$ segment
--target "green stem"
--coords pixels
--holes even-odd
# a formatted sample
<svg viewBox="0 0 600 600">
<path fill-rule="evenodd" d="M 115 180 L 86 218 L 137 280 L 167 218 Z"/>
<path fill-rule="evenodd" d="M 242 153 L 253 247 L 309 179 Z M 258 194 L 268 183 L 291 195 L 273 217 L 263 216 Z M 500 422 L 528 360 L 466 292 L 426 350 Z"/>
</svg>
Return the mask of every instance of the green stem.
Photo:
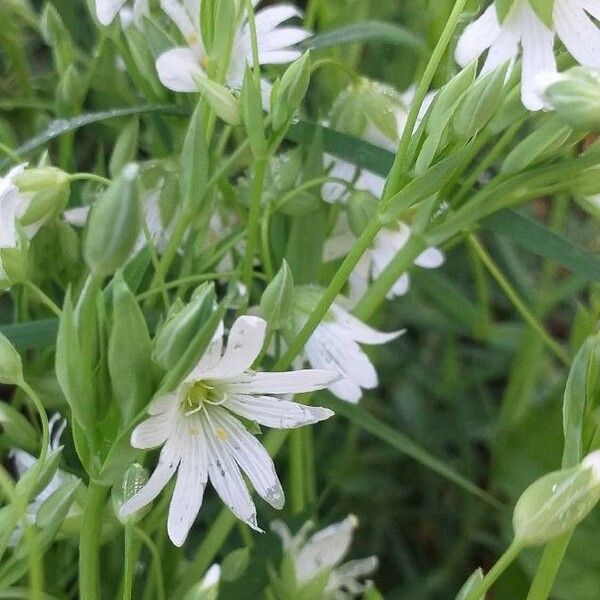
<svg viewBox="0 0 600 600">
<path fill-rule="evenodd" d="M 83 516 L 79 548 L 79 587 L 81 600 L 100 600 L 100 562 L 99 558 L 102 518 L 105 502 L 109 488 L 93 480 L 90 479 Z"/>
<path fill-rule="evenodd" d="M 560 566 L 573 534 L 569 532 L 550 542 L 545 548 L 526 600 L 547 600 L 550 594 Z"/>
<path fill-rule="evenodd" d="M 113 182 L 111 180 L 105 177 L 92 173 L 87 173 L 84 172 L 80 173 L 72 174 L 68 177 L 70 182 L 77 181 L 93 181 L 99 183 L 103 185 L 109 185 Z"/>
<path fill-rule="evenodd" d="M 134 528 L 135 533 L 145 544 L 152 555 L 153 565 L 156 583 L 156 594 L 157 600 L 165 600 L 166 596 L 165 591 L 164 577 L 163 577 L 161 556 L 156 546 L 150 537 L 142 529 Z"/>
<path fill-rule="evenodd" d="M 42 428 L 42 434 L 40 454 L 37 462 L 33 468 L 39 472 L 43 469 L 46 459 L 50 443 L 49 436 L 49 424 L 47 414 L 44 406 L 34 389 L 22 378 L 18 383 L 18 385 L 25 394 L 27 394 L 33 403 L 39 416 Z M 33 478 L 34 483 L 38 478 Z"/>
<path fill-rule="evenodd" d="M 487 592 L 500 576 L 516 558 L 521 551 L 521 546 L 514 542 L 513 542 L 499 559 L 490 571 L 486 575 L 480 585 L 473 589 L 469 595 L 464 600 L 482 600 Z"/>
<path fill-rule="evenodd" d="M 133 542 L 133 527 L 130 525 L 124 527 L 124 564 L 123 587 L 123 600 L 131 600 L 133 589 L 134 577 L 136 554 Z"/>
<path fill-rule="evenodd" d="M 415 125 L 422 105 L 441 61 L 453 36 L 466 4 L 468 0 L 457 0 L 423 74 L 421 78 L 403 131 L 395 161 L 387 181 L 383 199 L 387 200 L 397 192 L 406 171 L 406 164 L 409 147 Z"/>
<path fill-rule="evenodd" d="M 136 296 L 137 300 L 140 301 L 154 295 L 159 294 L 166 290 L 178 288 L 183 285 L 185 285 L 220 279 L 226 279 L 235 277 L 239 274 L 238 271 L 231 271 L 219 273 L 217 272 L 205 273 L 183 277 L 170 281 L 161 286 L 150 289 Z"/>
<path fill-rule="evenodd" d="M 482 245 L 474 235 L 470 235 L 468 238 L 469 243 L 477 255 L 525 321 L 547 346 L 566 366 L 570 366 L 570 360 L 568 355 L 560 345 L 551 337 L 519 296 L 509 281 L 498 267 Z"/>
<path fill-rule="evenodd" d="M 388 292 L 401 275 L 410 269 L 414 261 L 425 249 L 427 245 L 421 236 L 416 235 L 412 235 L 402 249 L 384 271 L 371 284 L 368 290 L 358 303 L 353 312 L 360 320 L 367 320 L 384 301 Z"/>
<path fill-rule="evenodd" d="M 304 475 L 305 475 L 303 463 L 303 442 L 302 437 L 303 431 L 300 429 L 290 432 L 289 450 L 290 456 L 291 503 L 292 514 L 302 513 L 305 509 L 305 494 L 306 484 Z"/>
<path fill-rule="evenodd" d="M 251 46 L 253 65 L 254 72 L 258 83 L 260 80 L 260 69 L 259 52 L 254 9 L 251 0 L 244 0 L 247 14 L 249 28 L 250 30 Z"/>
<path fill-rule="evenodd" d="M 252 281 L 252 265 L 255 251 L 257 247 L 260 233 L 260 212 L 263 187 L 268 161 L 267 157 L 256 157 L 254 176 L 248 221 L 248 232 L 246 250 L 243 262 L 242 271 L 242 281 L 250 293 Z"/>
<path fill-rule="evenodd" d="M 22 284 L 28 289 L 48 308 L 60 319 L 62 312 L 60 308 L 37 286 L 32 282 L 26 279 Z"/>
<path fill-rule="evenodd" d="M 325 291 L 302 329 L 293 340 L 285 354 L 275 364 L 273 370 L 278 371 L 286 369 L 301 352 L 304 346 L 331 306 L 342 289 L 353 270 L 372 243 L 374 238 L 381 229 L 381 225 L 378 219 L 374 218 L 367 226 L 344 260 Z"/>
</svg>

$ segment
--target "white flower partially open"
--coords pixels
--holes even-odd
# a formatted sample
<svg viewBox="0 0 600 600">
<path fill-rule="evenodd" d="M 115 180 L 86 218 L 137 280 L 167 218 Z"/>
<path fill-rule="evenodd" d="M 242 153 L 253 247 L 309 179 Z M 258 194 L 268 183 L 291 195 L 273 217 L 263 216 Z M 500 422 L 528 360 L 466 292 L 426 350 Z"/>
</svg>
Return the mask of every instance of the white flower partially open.
<svg viewBox="0 0 600 600">
<path fill-rule="evenodd" d="M 139 28 L 144 17 L 149 14 L 148 0 L 96 0 L 96 13 L 98 20 L 102 25 L 106 26 L 110 25 L 117 15 L 121 15 L 123 26 L 127 26 L 130 22 L 134 22 Z M 131 8 L 127 5 L 132 4 Z"/>
<path fill-rule="evenodd" d="M 328 386 L 329 391 L 340 399 L 356 404 L 362 396 L 362 389 L 375 389 L 378 384 L 378 377 L 375 368 L 359 344 L 372 345 L 382 345 L 402 335 L 404 331 L 386 333 L 375 330 L 358 319 L 345 310 L 338 301 L 332 305 L 326 317 L 316 328 L 304 348 L 306 358 L 312 367 L 319 369 L 328 369 L 339 372 L 342 377 Z"/>
<path fill-rule="evenodd" d="M 200 29 L 200 0 L 161 0 L 161 6 L 178 28 L 186 42 L 186 46 L 177 47 L 166 51 L 157 58 L 156 66 L 159 77 L 164 86 L 174 91 L 192 93 L 198 91 L 197 78 L 206 75 L 208 55 L 202 41 Z M 260 65 L 290 63 L 302 54 L 292 46 L 312 35 L 307 31 L 296 26 L 282 26 L 287 20 L 301 15 L 300 11 L 292 5 L 284 4 L 267 7 L 257 12 L 255 16 Z M 252 49 L 250 29 L 247 19 L 243 18 L 235 30 L 230 62 L 224 82 L 231 88 L 238 89 L 242 86 L 245 66 L 252 63 Z M 263 102 L 268 101 L 269 85 L 263 81 Z M 261 0 L 253 0 L 253 5 L 257 5 Z"/>
<path fill-rule="evenodd" d="M 324 570 L 331 571 L 325 589 L 327 597 L 336 598 L 356 597 L 364 593 L 369 586 L 369 582 L 363 583 L 359 580 L 372 574 L 378 566 L 378 559 L 374 556 L 341 564 L 351 546 L 353 532 L 359 524 L 355 515 L 349 515 L 345 520 L 331 525 L 315 533 L 307 540 L 307 535 L 314 526 L 312 522 L 306 523 L 294 537 L 286 524 L 279 520 L 271 523 L 271 528 L 282 540 L 284 550 L 290 553 L 293 559 L 296 576 L 300 584 L 308 582 Z"/>
<path fill-rule="evenodd" d="M 456 50 L 456 60 L 463 67 L 488 51 L 482 73 L 486 73 L 508 61 L 513 62 L 522 53 L 522 103 L 530 110 L 544 109 L 544 102 L 536 88 L 536 79 L 540 73 L 555 73 L 557 68 L 554 53 L 554 40 L 556 34 L 571 54 L 581 65 L 600 69 L 600 31 L 590 17 L 600 19 L 600 0 L 554 0 L 552 29 L 542 22 L 527 0 L 516 0 L 504 21 L 500 24 L 495 4 L 491 5 L 476 21 L 467 27 L 459 40 Z"/>
<path fill-rule="evenodd" d="M 145 486 L 121 507 L 122 518 L 135 512 L 153 500 L 178 470 L 177 479 L 168 515 L 168 534 L 175 545 L 182 546 L 201 506 L 205 487 L 209 479 L 223 501 L 236 517 L 259 531 L 254 504 L 241 473 L 245 473 L 259 495 L 275 508 L 282 509 L 284 502 L 284 494 L 270 455 L 237 417 L 241 417 L 271 428 L 294 428 L 324 420 L 334 414 L 326 408 L 306 406 L 279 396 L 323 389 L 339 377 L 336 371 L 306 370 L 279 373 L 253 372 L 250 368 L 262 349 L 267 323 L 258 317 L 242 316 L 233 323 L 224 352 L 222 335 L 217 335 L 196 367 L 173 393 L 156 398 L 149 407 L 150 417 L 135 428 L 130 439 L 134 448 L 147 449 L 163 446 L 157 466 Z"/>
<path fill-rule="evenodd" d="M 349 277 L 349 299 L 352 305 L 360 300 L 367 290 L 370 282 L 378 278 L 406 244 L 411 236 L 411 230 L 409 226 L 401 221 L 392 227 L 382 229 L 375 238 L 372 247 L 367 250 Z M 344 257 L 355 243 L 355 238 L 349 228 L 346 217 L 342 215 L 338 222 L 333 236 L 326 241 L 324 249 L 324 261 L 327 262 Z M 415 266 L 428 269 L 436 269 L 443 265 L 445 258 L 444 254 L 438 247 L 430 247 L 421 253 L 414 262 Z M 388 300 L 404 295 L 408 292 L 410 285 L 410 273 L 403 273 L 388 292 L 386 296 Z"/>
</svg>

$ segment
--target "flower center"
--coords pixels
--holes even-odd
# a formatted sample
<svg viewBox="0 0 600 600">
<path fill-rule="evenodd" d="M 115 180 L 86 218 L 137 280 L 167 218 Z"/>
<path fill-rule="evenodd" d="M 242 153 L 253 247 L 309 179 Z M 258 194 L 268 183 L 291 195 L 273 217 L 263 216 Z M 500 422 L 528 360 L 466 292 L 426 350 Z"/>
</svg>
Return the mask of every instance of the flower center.
<svg viewBox="0 0 600 600">
<path fill-rule="evenodd" d="M 216 405 L 222 404 L 226 397 L 225 393 L 221 387 L 209 381 L 197 381 L 190 386 L 187 391 L 184 399 L 181 404 L 181 407 L 187 417 L 201 410 L 205 403 Z"/>
</svg>

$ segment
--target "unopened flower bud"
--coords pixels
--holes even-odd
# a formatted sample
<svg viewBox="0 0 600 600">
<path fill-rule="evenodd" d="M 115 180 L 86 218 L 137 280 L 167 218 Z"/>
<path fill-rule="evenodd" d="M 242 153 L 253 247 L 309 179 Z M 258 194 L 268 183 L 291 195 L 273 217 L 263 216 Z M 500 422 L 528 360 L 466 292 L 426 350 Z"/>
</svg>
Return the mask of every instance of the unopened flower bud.
<svg viewBox="0 0 600 600">
<path fill-rule="evenodd" d="M 540 89 L 547 101 L 555 110 L 560 119 L 569 125 L 577 129 L 587 131 L 600 131 L 600 75 L 593 71 L 580 67 L 575 67 L 563 73 L 539 76 L 537 82 Z"/>
<path fill-rule="evenodd" d="M 600 498 L 600 451 L 596 451 L 585 458 L 581 464 L 574 468 L 551 473 L 541 478 L 526 489 L 519 500 L 514 510 L 513 521 L 516 542 L 522 545 L 537 545 L 544 544 L 554 538 L 575 528 L 595 506 Z"/>
<path fill-rule="evenodd" d="M 240 125 L 241 119 L 239 101 L 227 88 L 211 80 L 204 76 L 199 76 L 195 79 L 200 92 L 214 111 L 218 117 L 228 124 L 234 126 Z"/>
<path fill-rule="evenodd" d="M 276 131 L 282 128 L 292 116 L 299 107 L 305 96 L 310 82 L 310 72 L 311 66 L 310 57 L 310 53 L 307 52 L 289 66 L 283 75 L 280 82 L 273 89 L 271 100 L 271 108 L 273 127 Z"/>
<path fill-rule="evenodd" d="M 141 213 L 139 202 L 137 184 L 138 168 L 137 164 L 130 164 L 123 169 L 120 175 L 97 200 L 91 212 L 87 225 L 87 235 L 85 239 L 84 256 L 89 267 L 96 275 L 105 276 L 113 274 L 124 264 L 131 254 L 139 235 L 141 224 Z"/>
</svg>

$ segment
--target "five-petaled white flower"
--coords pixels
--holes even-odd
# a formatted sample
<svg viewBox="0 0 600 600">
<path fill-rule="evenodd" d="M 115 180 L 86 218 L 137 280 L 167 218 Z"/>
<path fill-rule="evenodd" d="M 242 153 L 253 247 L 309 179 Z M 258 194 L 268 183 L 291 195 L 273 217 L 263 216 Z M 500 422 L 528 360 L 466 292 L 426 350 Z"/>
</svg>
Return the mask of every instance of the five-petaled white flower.
<svg viewBox="0 0 600 600">
<path fill-rule="evenodd" d="M 378 560 L 376 556 L 351 561 L 341 564 L 351 546 L 353 531 L 358 525 L 358 519 L 353 515 L 349 515 L 345 520 L 331 525 L 315 533 L 307 540 L 307 535 L 315 527 L 312 522 L 306 523 L 294 537 L 286 524 L 279 520 L 272 523 L 271 528 L 282 540 L 284 550 L 292 555 L 296 578 L 301 585 L 308 582 L 325 570 L 331 571 L 325 587 L 325 597 L 337 600 L 344 600 L 362 595 L 370 585 L 369 580 L 362 584 L 360 580 L 372 574 L 378 566 Z"/>
<path fill-rule="evenodd" d="M 456 60 L 461 66 L 465 66 L 489 49 L 482 72 L 486 73 L 508 61 L 512 62 L 522 53 L 522 102 L 529 110 L 539 110 L 545 107 L 536 85 L 536 77 L 543 73 L 553 73 L 557 70 L 553 46 L 556 34 L 570 53 L 581 65 L 593 68 L 600 68 L 600 31 L 592 19 L 600 19 L 600 0 L 554 0 L 551 29 L 537 15 L 528 0 L 516 0 L 504 21 L 500 24 L 495 4 L 491 5 L 476 21 L 467 27 L 459 40 L 456 51 Z"/>
<path fill-rule="evenodd" d="M 203 44 L 200 29 L 200 0 L 161 0 L 161 5 L 180 31 L 187 45 L 168 50 L 158 57 L 156 66 L 159 77 L 164 86 L 176 92 L 198 92 L 196 78 L 205 76 L 209 57 Z M 281 26 L 285 21 L 301 15 L 300 11 L 291 5 L 284 4 L 271 6 L 257 12 L 255 17 L 260 64 L 285 64 L 291 62 L 300 56 L 301 52 L 292 46 L 312 35 L 303 28 L 292 26 Z M 225 83 L 233 89 L 241 88 L 246 65 L 252 63 L 252 49 L 250 28 L 247 19 L 243 17 L 236 27 L 230 61 L 226 72 Z M 271 87 L 263 81 L 263 103 L 267 105 Z M 261 0 L 252 0 L 255 7 Z"/>
<path fill-rule="evenodd" d="M 411 238 L 411 228 L 403 222 L 399 222 L 392 226 L 384 228 L 376 235 L 372 247 L 366 251 L 349 277 L 349 301 L 354 305 L 367 292 L 370 281 L 377 279 Z M 343 214 L 339 221 L 333 236 L 327 240 L 324 249 L 324 260 L 328 262 L 345 256 L 355 243 L 355 238 L 351 231 Z M 428 269 L 436 269 L 445 263 L 445 255 L 438 247 L 430 247 L 423 251 L 414 261 L 415 266 Z M 387 299 L 391 300 L 407 293 L 410 286 L 410 273 L 403 273 L 390 289 L 387 294 Z"/>
<path fill-rule="evenodd" d="M 138 27 L 142 24 L 143 17 L 149 14 L 148 0 L 132 0 L 133 7 L 129 8 L 130 0 L 96 0 L 96 13 L 98 20 L 102 25 L 109 26 L 119 13 L 124 27 L 133 21 Z"/>
<path fill-rule="evenodd" d="M 375 330 L 355 317 L 342 306 L 348 302 L 340 296 L 331 306 L 325 317 L 315 329 L 304 348 L 304 354 L 296 360 L 296 364 L 300 364 L 306 359 L 313 368 L 330 370 L 340 373 L 340 379 L 328 384 L 329 391 L 340 399 L 356 404 L 362 398 L 362 389 L 375 389 L 378 384 L 378 377 L 375 368 L 359 344 L 372 345 L 382 345 L 402 335 L 404 331 L 386 333 Z M 322 292 L 319 288 L 307 287 L 298 289 L 294 303 L 294 314 L 289 326 L 291 338 L 304 326 Z"/>
<path fill-rule="evenodd" d="M 239 420 L 238 416 L 271 428 L 294 428 L 324 420 L 334 414 L 328 409 L 303 405 L 279 396 L 323 389 L 339 376 L 335 371 L 311 370 L 276 373 L 249 371 L 261 350 L 265 339 L 266 322 L 258 317 L 242 316 L 233 323 L 224 352 L 222 334 L 217 335 L 196 367 L 174 392 L 157 398 L 151 404 L 148 411 L 151 416 L 135 428 L 131 437 L 132 447 L 147 449 L 163 446 L 157 466 L 145 486 L 121 507 L 121 516 L 125 517 L 151 502 L 165 486 L 177 470 L 177 479 L 168 515 L 168 534 L 175 545 L 182 546 L 201 506 L 205 487 L 209 479 L 223 501 L 236 517 L 258 530 L 255 506 L 239 469 L 246 474 L 257 493 L 275 508 L 281 509 L 284 503 L 284 494 L 271 458 L 266 450 Z"/>
</svg>

